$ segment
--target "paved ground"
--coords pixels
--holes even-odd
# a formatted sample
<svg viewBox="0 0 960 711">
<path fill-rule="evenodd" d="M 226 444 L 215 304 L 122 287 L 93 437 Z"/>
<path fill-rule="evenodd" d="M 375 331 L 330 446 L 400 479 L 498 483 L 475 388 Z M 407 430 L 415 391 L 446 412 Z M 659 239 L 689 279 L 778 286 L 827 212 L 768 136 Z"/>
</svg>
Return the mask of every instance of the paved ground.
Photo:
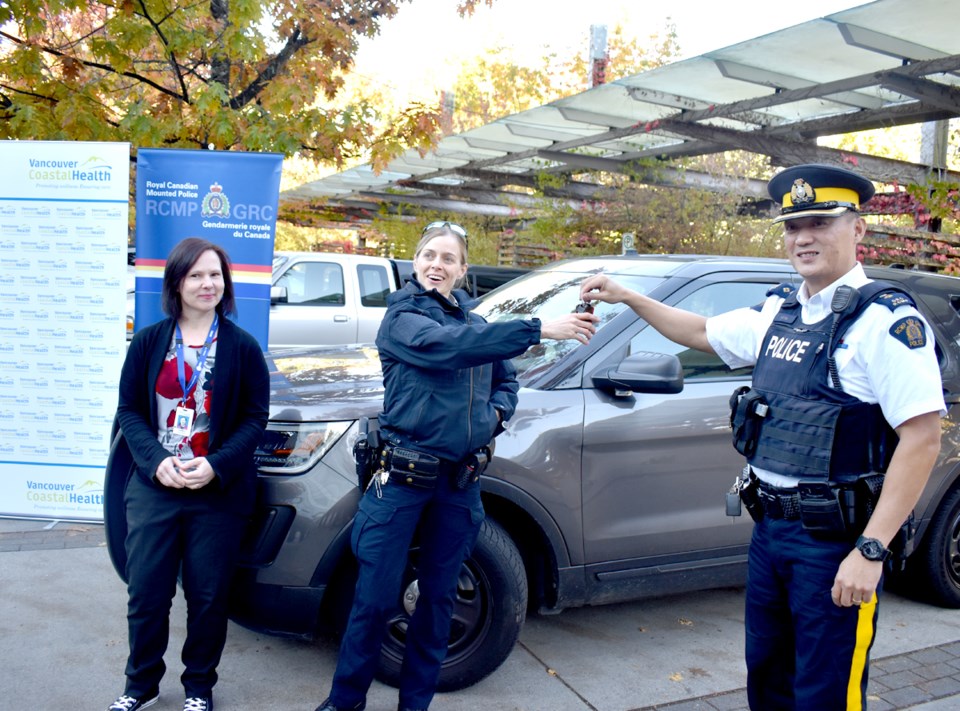
<svg viewBox="0 0 960 711">
<path fill-rule="evenodd" d="M 558 616 L 529 618 L 517 649 L 499 671 L 479 684 L 455 694 L 439 694 L 433 706 L 439 711 L 653 711 L 736 711 L 747 709 L 742 666 L 742 590 L 730 589 L 628 604 L 568 611 Z M 0 662 L 5 678 L 0 710 L 104 708 L 121 688 L 125 654 L 125 590 L 111 568 L 100 525 L 0 519 L 0 581 Z M 869 692 L 871 710 L 945 711 L 960 708 L 960 611 L 939 610 L 887 594 L 881 607 L 881 631 L 874 651 Z M 232 625 L 216 694 L 220 711 L 312 709 L 325 693 L 336 657 L 336 643 L 330 639 L 314 643 L 275 638 Z M 172 613 L 171 650 L 158 711 L 180 709 L 177 652 L 182 641 L 183 603 L 178 596 Z M 376 683 L 368 699 L 370 711 L 395 709 L 396 691 Z"/>
</svg>

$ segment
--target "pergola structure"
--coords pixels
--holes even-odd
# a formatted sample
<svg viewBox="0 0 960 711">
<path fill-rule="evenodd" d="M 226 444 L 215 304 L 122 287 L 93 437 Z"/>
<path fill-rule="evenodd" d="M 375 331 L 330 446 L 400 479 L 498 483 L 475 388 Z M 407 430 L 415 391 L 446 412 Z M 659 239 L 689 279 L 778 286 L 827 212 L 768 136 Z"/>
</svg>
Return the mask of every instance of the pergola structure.
<svg viewBox="0 0 960 711">
<path fill-rule="evenodd" d="M 441 140 L 434 151 L 422 156 L 412 149 L 395 159 L 379 174 L 365 164 L 283 192 L 280 201 L 301 211 L 317 203 L 325 213 L 359 221 L 381 206 L 411 205 L 430 210 L 505 217 L 519 205 L 534 204 L 530 192 L 545 171 L 569 178 L 543 192 L 556 200 L 601 200 L 610 195 L 606 187 L 581 176 L 599 173 L 629 173 L 635 181 L 736 193 L 757 202 L 757 209 L 770 208 L 764 179 L 748 176 L 718 177 L 672 169 L 670 160 L 738 149 L 768 156 L 772 167 L 808 162 L 851 164 L 868 177 L 881 183 L 924 184 L 932 179 L 960 183 L 960 173 L 949 171 L 935 153 L 928 164 L 904 162 L 877 155 L 853 154 L 818 145 L 816 138 L 890 126 L 943 121 L 960 115 L 960 0 L 878 0 L 696 57 L 626 77 Z M 659 168 L 644 172 L 645 159 L 657 159 Z"/>
</svg>

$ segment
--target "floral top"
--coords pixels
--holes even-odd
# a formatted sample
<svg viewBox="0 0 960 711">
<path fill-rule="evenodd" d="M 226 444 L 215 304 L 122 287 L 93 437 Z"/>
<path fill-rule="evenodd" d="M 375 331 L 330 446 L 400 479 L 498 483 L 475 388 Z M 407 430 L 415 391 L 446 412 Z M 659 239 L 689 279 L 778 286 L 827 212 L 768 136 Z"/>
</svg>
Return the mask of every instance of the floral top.
<svg viewBox="0 0 960 711">
<path fill-rule="evenodd" d="M 171 341 L 157 380 L 156 389 L 156 400 L 159 441 L 167 451 L 183 460 L 187 460 L 200 456 L 206 456 L 209 452 L 209 432 L 217 343 L 216 337 L 211 345 L 205 363 L 196 383 L 185 400 L 185 407 L 195 412 L 190 436 L 186 437 L 173 433 L 176 410 L 180 406 L 182 391 L 178 376 L 175 336 Z M 184 346 L 185 380 L 190 383 L 202 346 Z"/>
</svg>

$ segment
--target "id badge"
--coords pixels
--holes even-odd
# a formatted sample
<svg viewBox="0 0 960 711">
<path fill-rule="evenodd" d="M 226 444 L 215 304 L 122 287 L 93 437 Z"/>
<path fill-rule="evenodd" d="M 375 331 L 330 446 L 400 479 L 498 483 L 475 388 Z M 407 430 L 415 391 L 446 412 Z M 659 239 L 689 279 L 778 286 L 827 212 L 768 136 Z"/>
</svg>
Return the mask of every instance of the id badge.
<svg viewBox="0 0 960 711">
<path fill-rule="evenodd" d="M 181 406 L 176 409 L 174 424 L 172 431 L 174 435 L 186 437 L 191 434 L 194 411 L 185 407 Z"/>
</svg>

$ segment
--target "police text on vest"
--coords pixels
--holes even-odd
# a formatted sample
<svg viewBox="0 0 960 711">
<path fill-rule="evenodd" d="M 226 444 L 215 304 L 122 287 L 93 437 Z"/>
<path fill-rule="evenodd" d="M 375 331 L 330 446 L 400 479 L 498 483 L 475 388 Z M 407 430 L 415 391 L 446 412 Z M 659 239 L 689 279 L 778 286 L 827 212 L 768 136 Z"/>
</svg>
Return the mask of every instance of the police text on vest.
<svg viewBox="0 0 960 711">
<path fill-rule="evenodd" d="M 769 341 L 764 356 L 776 359 L 802 363 L 802 357 L 810 345 L 810 341 L 801 340 L 796 338 L 780 337 L 772 335 Z"/>
</svg>

